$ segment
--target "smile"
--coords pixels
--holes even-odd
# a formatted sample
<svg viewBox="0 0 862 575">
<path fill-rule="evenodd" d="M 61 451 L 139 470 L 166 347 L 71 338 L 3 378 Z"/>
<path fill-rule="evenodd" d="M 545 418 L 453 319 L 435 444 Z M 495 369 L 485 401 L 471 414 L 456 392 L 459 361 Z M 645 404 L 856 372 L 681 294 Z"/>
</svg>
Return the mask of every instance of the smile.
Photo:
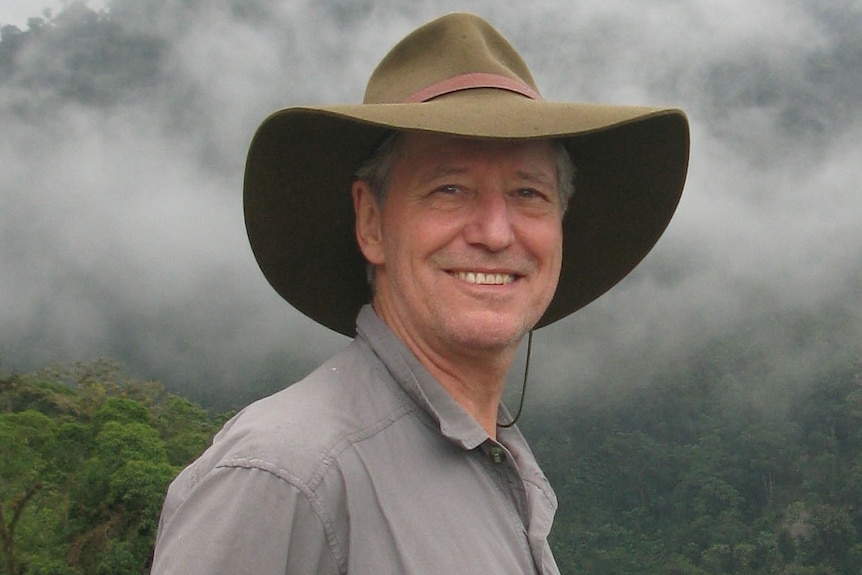
<svg viewBox="0 0 862 575">
<path fill-rule="evenodd" d="M 515 281 L 516 277 L 512 274 L 498 273 L 466 272 L 454 272 L 455 277 L 470 284 L 489 285 L 504 285 L 509 284 Z"/>
</svg>

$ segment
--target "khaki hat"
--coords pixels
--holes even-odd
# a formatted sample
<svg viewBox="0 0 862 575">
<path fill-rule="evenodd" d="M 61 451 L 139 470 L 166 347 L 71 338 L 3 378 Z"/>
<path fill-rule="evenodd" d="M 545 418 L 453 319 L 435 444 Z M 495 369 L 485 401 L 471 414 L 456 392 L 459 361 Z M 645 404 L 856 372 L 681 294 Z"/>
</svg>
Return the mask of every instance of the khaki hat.
<svg viewBox="0 0 862 575">
<path fill-rule="evenodd" d="M 270 115 L 257 130 L 249 149 L 244 182 L 244 207 L 247 232 L 259 266 L 278 293 L 300 311 L 325 326 L 351 337 L 355 332 L 355 319 L 360 307 L 370 301 L 366 263 L 356 243 L 351 188 L 356 171 L 392 131 L 433 132 L 465 137 L 517 139 L 559 139 L 566 146 L 577 168 L 575 191 L 564 221 L 563 260 L 559 284 L 553 300 L 536 327 L 545 326 L 587 305 L 621 280 L 645 257 L 664 231 L 678 203 L 686 177 L 689 149 L 689 130 L 685 114 L 679 109 L 553 102 L 543 100 L 524 61 L 504 37 L 483 19 L 470 14 L 450 14 L 416 29 L 393 48 L 373 72 L 362 104 L 287 108 Z"/>
</svg>

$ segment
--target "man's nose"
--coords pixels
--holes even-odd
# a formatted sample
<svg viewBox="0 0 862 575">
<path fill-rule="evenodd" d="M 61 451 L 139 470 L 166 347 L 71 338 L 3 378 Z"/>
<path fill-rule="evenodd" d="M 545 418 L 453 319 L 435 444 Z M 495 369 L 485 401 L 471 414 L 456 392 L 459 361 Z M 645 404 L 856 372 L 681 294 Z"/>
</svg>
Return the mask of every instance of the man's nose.
<svg viewBox="0 0 862 575">
<path fill-rule="evenodd" d="M 466 226 L 464 232 L 465 238 L 468 243 L 482 246 L 490 251 L 500 251 L 511 245 L 514 239 L 514 234 L 508 206 L 505 195 L 499 191 L 478 194 L 470 222 Z"/>
</svg>

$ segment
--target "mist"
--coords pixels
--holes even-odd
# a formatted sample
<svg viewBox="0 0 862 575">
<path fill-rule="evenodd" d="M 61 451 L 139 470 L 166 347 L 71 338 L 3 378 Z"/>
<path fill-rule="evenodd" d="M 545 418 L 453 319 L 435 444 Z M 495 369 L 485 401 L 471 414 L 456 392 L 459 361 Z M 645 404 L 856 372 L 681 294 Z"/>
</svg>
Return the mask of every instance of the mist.
<svg viewBox="0 0 862 575">
<path fill-rule="evenodd" d="M 857 369 L 862 363 L 862 86 L 862 7 L 854 0 L 813 3 L 793 0 L 704 4 L 693 0 L 580 2 L 537 0 L 528 7 L 489 2 L 366 2 L 117 0 L 93 10 L 78 2 L 29 29 L 4 27 L 0 51 L 0 355 L 3 370 L 32 370 L 50 363 L 112 358 L 140 377 L 158 379 L 171 388 L 231 406 L 290 384 L 348 341 L 300 315 L 274 293 L 256 266 L 245 236 L 241 200 L 244 157 L 255 128 L 271 111 L 292 105 L 360 102 L 372 68 L 400 37 L 429 19 L 453 10 L 476 12 L 501 30 L 524 57 L 546 99 L 682 107 L 689 116 L 692 131 L 691 164 L 683 199 L 669 229 L 639 268 L 609 293 L 580 312 L 535 333 L 529 407 L 570 406 L 583 394 L 623 392 L 712 361 L 726 375 L 729 386 L 759 401 L 783 389 L 810 384 L 836 368 Z"/>
</svg>

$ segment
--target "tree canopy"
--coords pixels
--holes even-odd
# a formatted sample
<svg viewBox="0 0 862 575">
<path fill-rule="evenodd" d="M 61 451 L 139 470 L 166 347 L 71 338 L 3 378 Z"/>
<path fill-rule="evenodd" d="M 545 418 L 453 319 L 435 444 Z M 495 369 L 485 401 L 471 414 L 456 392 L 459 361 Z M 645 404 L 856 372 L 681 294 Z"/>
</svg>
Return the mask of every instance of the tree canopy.
<svg viewBox="0 0 862 575">
<path fill-rule="evenodd" d="M 107 360 L 43 370 L 37 373 L 8 375 L 0 378 L 0 536 L 2 543 L 2 573 L 7 575 L 40 574 L 66 575 L 147 573 L 162 503 L 167 486 L 180 469 L 205 449 L 220 420 L 189 401 L 166 392 L 159 383 L 132 380 Z"/>
<path fill-rule="evenodd" d="M 561 502 L 551 541 L 563 573 L 724 574 L 857 574 L 862 565 L 862 369 L 852 365 L 796 393 L 780 411 L 732 401 L 722 380 L 683 374 L 677 379 L 614 398 L 594 397 L 577 409 L 526 420 L 524 429 Z M 0 532 L 3 574 L 140 574 L 148 571 L 163 498 L 169 481 L 205 448 L 227 415 L 217 416 L 155 382 L 134 380 L 109 361 L 99 361 L 0 377 Z"/>
</svg>

